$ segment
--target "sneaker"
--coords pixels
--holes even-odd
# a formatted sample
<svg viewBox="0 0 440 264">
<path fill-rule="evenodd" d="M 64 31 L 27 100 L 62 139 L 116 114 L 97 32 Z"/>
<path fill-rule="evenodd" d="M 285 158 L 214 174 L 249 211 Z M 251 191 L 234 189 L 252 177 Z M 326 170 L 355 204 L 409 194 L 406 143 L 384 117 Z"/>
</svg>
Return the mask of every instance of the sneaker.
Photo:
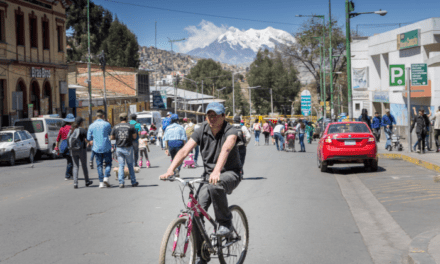
<svg viewBox="0 0 440 264">
<path fill-rule="evenodd" d="M 72 180 L 73 180 L 73 177 L 67 177 L 66 176 L 65 181 Z"/>
<path fill-rule="evenodd" d="M 93 162 L 94 161 L 90 161 L 89 165 L 90 163 L 90 169 L 94 169 Z"/>
<path fill-rule="evenodd" d="M 109 178 L 108 177 L 104 177 L 104 181 L 103 182 L 106 187 L 111 187 L 111 186 L 109 182 Z"/>
<path fill-rule="evenodd" d="M 74 189 L 78 189 L 78 185 L 76 184 L 73 185 Z"/>
<path fill-rule="evenodd" d="M 217 233 L 217 236 L 222 236 L 220 237 L 227 236 L 230 234 L 231 234 L 231 230 L 230 228 L 226 226 L 220 225 L 219 229 Z"/>
<path fill-rule="evenodd" d="M 105 188 L 105 186 L 103 182 L 100 182 L 99 187 L 100 188 Z"/>
<path fill-rule="evenodd" d="M 421 151 L 420 150 L 416 150 L 417 153 L 421 153 Z"/>
<path fill-rule="evenodd" d="M 136 187 L 140 184 L 137 182 L 134 184 L 132 184 L 132 187 Z"/>
<path fill-rule="evenodd" d="M 437 149 L 436 152 L 440 152 L 440 149 Z"/>
<path fill-rule="evenodd" d="M 125 185 L 123 184 L 119 184 L 119 188 L 125 188 Z"/>
<path fill-rule="evenodd" d="M 202 258 L 202 257 L 197 257 L 196 260 L 196 262 L 194 263 L 199 264 L 205 264 L 209 263 Z"/>
<path fill-rule="evenodd" d="M 86 187 L 91 186 L 89 185 L 93 184 L 93 181 L 89 180 L 86 184 Z"/>
</svg>

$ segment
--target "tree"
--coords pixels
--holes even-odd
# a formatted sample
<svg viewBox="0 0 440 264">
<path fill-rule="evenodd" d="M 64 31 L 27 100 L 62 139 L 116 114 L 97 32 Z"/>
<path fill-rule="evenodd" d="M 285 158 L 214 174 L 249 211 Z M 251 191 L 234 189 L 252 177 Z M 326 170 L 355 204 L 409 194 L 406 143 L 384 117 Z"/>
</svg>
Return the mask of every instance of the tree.
<svg viewBox="0 0 440 264">
<path fill-rule="evenodd" d="M 103 42 L 100 49 L 104 51 L 106 55 L 107 63 L 110 66 L 133 67 L 137 68 L 139 65 L 139 56 L 138 52 L 139 46 L 137 41 L 137 37 L 128 29 L 126 25 L 122 23 L 117 19 L 115 19 L 110 26 L 107 38 Z"/>
<path fill-rule="evenodd" d="M 258 114 L 266 114 L 271 112 L 270 92 L 269 88 L 272 88 L 273 94 L 274 111 L 279 111 L 285 108 L 282 106 L 289 105 L 295 99 L 300 87 L 300 83 L 297 77 L 297 73 L 293 61 L 288 58 L 284 58 L 279 51 L 270 52 L 266 48 L 264 51 L 259 50 L 254 61 L 250 66 L 250 70 L 247 75 L 247 79 L 250 86 L 260 86 L 264 89 L 253 89 L 252 94 L 252 102 Z"/>
<path fill-rule="evenodd" d="M 314 37 L 321 37 L 325 29 L 326 31 L 325 44 L 326 58 L 324 61 L 325 65 L 329 65 L 328 57 L 330 44 L 328 34 L 329 22 L 324 29 L 320 19 L 312 18 L 303 23 L 299 31 L 294 35 L 296 42 L 281 46 L 281 48 L 283 55 L 292 59 L 292 60 L 308 70 L 313 76 L 317 84 L 317 92 L 321 94 L 320 79 L 321 74 L 320 55 L 320 41 Z M 338 24 L 336 19 L 332 18 L 332 51 L 333 55 L 342 55 L 333 59 L 333 68 L 332 70 L 334 83 L 337 81 L 338 77 L 334 72 L 344 71 L 346 67 L 346 59 L 342 56 L 345 52 L 345 35 L 342 29 Z M 327 85 L 329 82 L 329 77 L 326 80 Z M 326 94 L 329 95 L 328 91 Z"/>
</svg>

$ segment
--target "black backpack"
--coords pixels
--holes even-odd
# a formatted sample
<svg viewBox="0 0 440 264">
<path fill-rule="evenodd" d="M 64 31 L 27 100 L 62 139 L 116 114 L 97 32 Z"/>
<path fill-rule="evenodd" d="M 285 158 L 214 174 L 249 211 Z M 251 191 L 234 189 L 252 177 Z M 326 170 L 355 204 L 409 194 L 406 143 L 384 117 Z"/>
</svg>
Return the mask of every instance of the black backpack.
<svg viewBox="0 0 440 264">
<path fill-rule="evenodd" d="M 78 128 L 74 130 L 73 133 L 68 133 L 70 134 L 67 139 L 68 147 L 70 150 L 75 151 L 79 150 L 83 147 L 82 146 L 81 142 L 79 138 L 80 134 L 80 129 Z"/>
</svg>

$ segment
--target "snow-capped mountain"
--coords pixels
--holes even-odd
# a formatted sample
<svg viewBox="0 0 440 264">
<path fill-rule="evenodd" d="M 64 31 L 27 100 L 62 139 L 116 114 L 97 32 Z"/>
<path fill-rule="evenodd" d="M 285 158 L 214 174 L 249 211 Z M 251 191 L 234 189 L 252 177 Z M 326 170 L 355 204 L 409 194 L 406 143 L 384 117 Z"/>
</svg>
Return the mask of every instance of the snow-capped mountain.
<svg viewBox="0 0 440 264">
<path fill-rule="evenodd" d="M 294 37 L 286 31 L 275 29 L 271 27 L 260 30 L 250 29 L 245 32 L 233 27 L 231 27 L 210 44 L 202 48 L 196 48 L 186 53 L 189 55 L 196 56 L 205 58 L 209 58 L 226 63 L 235 64 L 249 63 L 253 61 L 259 49 L 266 49 L 273 50 L 277 44 L 284 44 L 295 41 Z"/>
</svg>

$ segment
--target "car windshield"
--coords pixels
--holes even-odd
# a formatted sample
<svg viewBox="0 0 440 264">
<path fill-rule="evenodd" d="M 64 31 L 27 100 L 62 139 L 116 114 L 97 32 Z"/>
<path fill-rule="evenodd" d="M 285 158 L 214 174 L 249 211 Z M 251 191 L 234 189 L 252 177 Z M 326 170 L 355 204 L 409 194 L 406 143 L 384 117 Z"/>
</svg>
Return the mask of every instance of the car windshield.
<svg viewBox="0 0 440 264">
<path fill-rule="evenodd" d="M 0 142 L 13 142 L 13 134 L 8 132 L 2 132 L 4 133 L 0 133 Z"/>
<path fill-rule="evenodd" d="M 366 125 L 367 124 L 357 123 L 345 123 L 343 124 L 333 124 L 329 126 L 327 134 L 344 133 L 371 133 Z"/>
<path fill-rule="evenodd" d="M 151 117 L 146 117 L 144 118 L 137 118 L 137 122 L 141 124 L 144 124 L 151 125 Z"/>
</svg>

